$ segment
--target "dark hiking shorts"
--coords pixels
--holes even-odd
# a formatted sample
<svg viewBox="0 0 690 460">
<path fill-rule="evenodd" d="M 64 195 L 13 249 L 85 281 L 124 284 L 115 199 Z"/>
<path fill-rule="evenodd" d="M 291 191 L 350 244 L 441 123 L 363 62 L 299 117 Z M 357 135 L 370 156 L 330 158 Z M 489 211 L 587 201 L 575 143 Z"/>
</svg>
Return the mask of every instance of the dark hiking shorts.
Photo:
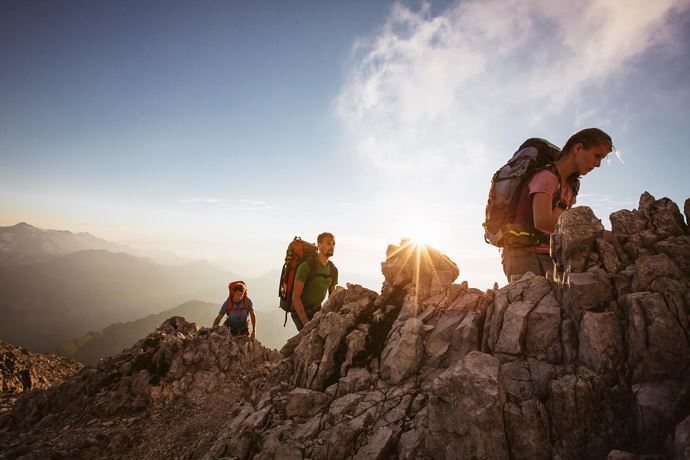
<svg viewBox="0 0 690 460">
<path fill-rule="evenodd" d="M 321 309 L 321 305 L 312 306 L 308 306 L 304 306 L 307 318 L 311 321 L 316 312 L 317 312 Z M 293 309 L 290 313 L 293 321 L 298 331 L 300 331 L 304 326 L 298 316 Z"/>
<path fill-rule="evenodd" d="M 520 247 L 513 248 L 503 248 L 501 255 L 503 270 L 509 282 L 515 281 L 521 278 L 528 271 L 538 275 L 545 276 L 547 272 L 553 272 L 553 263 L 549 254 L 532 252 Z"/>
</svg>

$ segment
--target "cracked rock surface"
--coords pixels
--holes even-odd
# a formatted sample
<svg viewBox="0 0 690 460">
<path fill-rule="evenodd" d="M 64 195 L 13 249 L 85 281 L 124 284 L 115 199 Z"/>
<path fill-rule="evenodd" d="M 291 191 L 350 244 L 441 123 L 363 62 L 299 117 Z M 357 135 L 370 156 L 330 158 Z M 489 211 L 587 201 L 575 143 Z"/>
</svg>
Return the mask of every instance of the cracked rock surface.
<svg viewBox="0 0 690 460">
<path fill-rule="evenodd" d="M 438 250 L 405 242 L 388 248 L 382 269 L 385 279 L 380 294 L 355 284 L 336 291 L 310 323 L 277 353 L 247 339 L 228 337 L 222 328 L 198 330 L 181 318 L 172 318 L 127 351 L 84 369 L 63 384 L 21 396 L 12 412 L 0 418 L 0 440 L 5 458 L 85 457 L 90 458 L 239 458 L 243 459 L 432 458 L 580 459 L 585 458 L 690 458 L 690 235 L 685 218 L 675 203 L 644 193 L 636 210 L 611 214 L 613 237 L 605 240 L 601 223 L 587 206 L 564 212 L 551 242 L 555 270 L 547 279 L 529 274 L 503 288 L 483 291 L 456 282 L 460 269 Z"/>
<path fill-rule="evenodd" d="M 23 348 L 14 346 L 0 340 L 0 413 L 8 411 L 21 393 L 37 389 L 44 389 L 63 381 L 83 367 L 81 363 L 53 354 L 43 354 L 33 353 Z"/>
</svg>

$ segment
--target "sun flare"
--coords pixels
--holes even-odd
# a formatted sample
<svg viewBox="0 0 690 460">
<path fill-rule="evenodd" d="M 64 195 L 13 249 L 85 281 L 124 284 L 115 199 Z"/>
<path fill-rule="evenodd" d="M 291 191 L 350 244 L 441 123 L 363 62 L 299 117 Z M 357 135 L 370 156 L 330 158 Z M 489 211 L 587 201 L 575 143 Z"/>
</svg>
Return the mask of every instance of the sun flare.
<svg viewBox="0 0 690 460">
<path fill-rule="evenodd" d="M 418 247 L 422 247 L 435 244 L 437 237 L 432 227 L 421 222 L 413 223 L 408 222 L 402 234 L 403 239 L 409 240 L 411 245 L 412 244 Z"/>
</svg>

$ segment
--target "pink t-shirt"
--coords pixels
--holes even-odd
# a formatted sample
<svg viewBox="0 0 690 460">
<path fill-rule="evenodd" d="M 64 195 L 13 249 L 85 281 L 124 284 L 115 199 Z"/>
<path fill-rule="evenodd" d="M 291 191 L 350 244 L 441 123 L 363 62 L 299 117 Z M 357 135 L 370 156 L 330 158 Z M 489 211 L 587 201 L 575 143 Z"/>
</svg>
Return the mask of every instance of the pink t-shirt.
<svg viewBox="0 0 690 460">
<path fill-rule="evenodd" d="M 548 170 L 541 170 L 534 174 L 523 191 L 518 206 L 518 210 L 516 214 L 516 222 L 526 223 L 531 216 L 532 212 L 532 196 L 536 193 L 545 193 L 552 198 L 558 187 L 558 180 L 555 174 Z M 575 204 L 576 198 L 570 183 L 566 183 L 561 189 L 560 200 L 570 208 Z M 549 253 L 549 245 L 545 244 L 525 249 L 530 250 L 540 253 Z M 564 209 L 557 206 L 552 211 L 559 218 Z"/>
</svg>

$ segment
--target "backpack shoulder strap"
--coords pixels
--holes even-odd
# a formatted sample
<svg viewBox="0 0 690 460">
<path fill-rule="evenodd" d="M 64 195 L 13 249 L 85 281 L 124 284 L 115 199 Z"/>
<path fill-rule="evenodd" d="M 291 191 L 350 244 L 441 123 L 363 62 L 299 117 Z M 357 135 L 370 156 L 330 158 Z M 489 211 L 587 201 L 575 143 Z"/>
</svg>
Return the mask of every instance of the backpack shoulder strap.
<svg viewBox="0 0 690 460">
<path fill-rule="evenodd" d="M 318 267 L 317 266 L 317 255 L 313 255 L 315 256 L 308 257 L 306 261 L 308 262 L 309 266 L 309 272 L 306 280 L 305 281 L 305 286 L 315 278 Z"/>
<path fill-rule="evenodd" d="M 330 269 L 333 279 L 338 279 L 338 270 L 334 263 L 333 262 L 329 260 L 328 264 L 330 268 Z"/>
</svg>

